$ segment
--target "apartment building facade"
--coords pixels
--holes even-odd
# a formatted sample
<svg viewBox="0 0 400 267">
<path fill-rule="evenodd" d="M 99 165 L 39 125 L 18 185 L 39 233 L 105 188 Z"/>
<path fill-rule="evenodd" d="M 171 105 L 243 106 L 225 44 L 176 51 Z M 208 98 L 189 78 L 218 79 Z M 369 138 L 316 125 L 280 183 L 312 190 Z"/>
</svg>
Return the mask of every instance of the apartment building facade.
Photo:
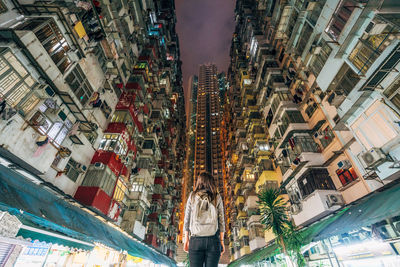
<svg viewBox="0 0 400 267">
<path fill-rule="evenodd" d="M 207 64 L 199 66 L 199 73 L 197 95 L 196 126 L 195 155 L 194 184 L 197 176 L 202 172 L 206 171 L 211 173 L 216 179 L 218 188 L 222 191 L 223 187 L 222 170 L 222 164 L 220 140 L 220 120 L 221 116 L 220 111 L 220 105 L 219 88 L 217 76 L 218 73 L 216 65 L 212 64 Z"/>
<path fill-rule="evenodd" d="M 0 61 L 1 66 L 0 91 L 1 107 L 0 132 L 1 156 L 24 168 L 29 181 L 30 173 L 55 190 L 75 199 L 77 204 L 88 209 L 88 215 L 101 217 L 171 258 L 175 257 L 181 187 L 185 138 L 184 101 L 178 37 L 175 31 L 175 12 L 174 1 L 27 1 L 0 1 Z"/>
<path fill-rule="evenodd" d="M 398 4 L 388 1 L 237 1 L 236 12 L 236 27 L 231 46 L 231 63 L 228 75 L 231 84 L 228 95 L 229 106 L 224 118 L 229 137 L 226 147 L 229 189 L 234 198 L 230 201 L 231 251 L 231 260 L 238 259 L 273 242 L 274 236 L 264 232 L 259 220 L 256 193 L 266 187 L 281 188 L 290 204 L 289 211 L 290 217 L 298 228 L 306 227 L 355 202 L 384 186 L 395 184 L 400 175 L 398 159 L 399 139 L 399 109 L 397 101 L 398 35 Z M 329 255 L 325 253 L 321 258 L 328 259 Z M 396 249 L 391 253 L 399 254 Z"/>
</svg>

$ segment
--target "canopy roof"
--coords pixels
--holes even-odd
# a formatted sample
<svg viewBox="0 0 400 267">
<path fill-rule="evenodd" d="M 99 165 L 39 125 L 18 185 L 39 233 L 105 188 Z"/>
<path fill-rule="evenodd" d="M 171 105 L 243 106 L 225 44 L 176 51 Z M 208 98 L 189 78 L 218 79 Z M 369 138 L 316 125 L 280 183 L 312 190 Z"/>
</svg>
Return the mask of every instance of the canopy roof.
<svg viewBox="0 0 400 267">
<path fill-rule="evenodd" d="M 168 266 L 176 266 L 175 261 L 151 247 L 126 233 L 110 223 L 106 223 L 80 208 L 66 201 L 41 185 L 35 184 L 19 173 L 0 164 L 0 209 L 5 210 L 23 219 L 40 228 L 42 228 L 89 243 L 97 242 L 117 250 L 126 250 L 130 255 L 150 260 L 157 264 L 164 264 Z M 21 235 L 27 237 L 27 233 L 23 231 Z"/>
<path fill-rule="evenodd" d="M 332 214 L 300 230 L 299 234 L 303 244 L 306 245 L 314 241 L 318 241 L 336 235 L 342 234 L 368 226 L 386 219 L 392 217 L 400 215 L 400 181 L 397 180 L 375 191 Z M 230 263 L 229 266 L 231 267 L 254 263 L 280 253 L 277 243 L 271 245 L 260 249 L 250 254 L 244 256 Z"/>
</svg>

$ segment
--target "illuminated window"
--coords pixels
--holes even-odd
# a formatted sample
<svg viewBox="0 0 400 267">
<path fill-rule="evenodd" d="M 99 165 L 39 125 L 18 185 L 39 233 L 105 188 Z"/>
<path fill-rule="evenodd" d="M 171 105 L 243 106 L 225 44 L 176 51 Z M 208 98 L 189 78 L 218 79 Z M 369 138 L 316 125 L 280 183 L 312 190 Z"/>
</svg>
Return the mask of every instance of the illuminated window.
<svg viewBox="0 0 400 267">
<path fill-rule="evenodd" d="M 64 36 L 53 19 L 41 18 L 36 18 L 29 21 L 27 25 L 23 25 L 21 29 L 28 30 L 32 30 L 35 34 L 38 39 L 42 44 L 44 48 L 48 53 L 52 60 L 63 74 L 72 63 L 68 56 L 67 57 L 67 52 L 71 50 Z"/>
<path fill-rule="evenodd" d="M 351 53 L 349 59 L 353 64 L 359 71 L 359 73 L 365 74 L 373 63 L 380 55 L 383 51 L 391 42 L 387 40 L 388 35 L 385 34 L 370 35 L 366 33 L 359 39 L 359 41 Z M 388 29 L 385 31 L 389 31 L 392 29 Z"/>
<path fill-rule="evenodd" d="M 99 149 L 109 151 L 113 151 L 115 154 L 124 155 L 127 153 L 127 145 L 125 141 L 120 134 L 105 134 L 100 142 Z"/>
<path fill-rule="evenodd" d="M 125 193 L 127 189 L 123 182 L 119 179 L 118 178 L 117 184 L 115 188 L 113 199 L 119 202 L 120 202 L 124 199 Z"/>
</svg>

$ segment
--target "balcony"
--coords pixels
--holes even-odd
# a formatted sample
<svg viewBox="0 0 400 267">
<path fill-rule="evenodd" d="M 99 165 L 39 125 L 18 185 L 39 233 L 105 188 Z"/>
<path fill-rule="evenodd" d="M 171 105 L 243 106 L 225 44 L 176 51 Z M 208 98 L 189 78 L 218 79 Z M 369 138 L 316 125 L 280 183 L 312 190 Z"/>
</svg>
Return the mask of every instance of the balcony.
<svg viewBox="0 0 400 267">
<path fill-rule="evenodd" d="M 241 183 L 236 183 L 234 190 L 234 194 L 237 195 L 241 187 Z"/>
<path fill-rule="evenodd" d="M 298 204 L 293 204 L 290 209 L 291 209 L 292 217 L 294 221 L 297 226 L 308 224 L 321 218 L 327 215 L 340 208 L 344 204 L 343 199 L 340 193 L 335 190 L 316 190 L 306 197 Z"/>
<path fill-rule="evenodd" d="M 277 188 L 279 184 L 280 178 L 281 180 L 280 175 L 277 171 L 273 170 L 266 170 L 262 172 L 257 181 L 255 187 L 256 193 L 259 193 L 266 188 Z"/>
<path fill-rule="evenodd" d="M 248 221 L 249 235 L 249 242 L 250 250 L 253 251 L 266 245 L 266 243 L 264 235 L 264 226 L 259 222 L 260 220 L 260 215 L 252 215 Z"/>
<path fill-rule="evenodd" d="M 131 191 L 129 195 L 129 199 L 132 200 L 139 200 L 145 203 L 146 207 L 150 208 L 150 203 L 149 198 L 150 200 L 149 193 L 148 195 L 147 191 L 143 192 L 135 191 Z"/>
<path fill-rule="evenodd" d="M 244 246 L 240 248 L 240 256 L 243 256 L 251 253 L 250 247 L 248 246 Z"/>
<path fill-rule="evenodd" d="M 244 206 L 244 210 L 246 210 L 249 214 L 249 211 L 254 210 L 256 210 L 258 207 L 257 201 L 259 200 L 257 196 L 255 195 L 251 195 L 249 196 L 248 196 L 245 202 Z M 250 218 L 253 217 L 252 215 Z"/>
<path fill-rule="evenodd" d="M 238 213 L 237 218 L 237 220 L 242 219 L 246 219 L 247 217 L 247 213 L 244 211 L 240 210 Z"/>
<path fill-rule="evenodd" d="M 244 236 L 248 236 L 249 234 L 248 229 L 246 227 L 242 227 L 241 229 L 240 227 L 239 234 L 238 238 L 240 239 L 244 237 Z"/>
<path fill-rule="evenodd" d="M 238 196 L 235 202 L 236 207 L 237 206 L 241 206 L 239 205 L 244 204 L 244 197 L 242 196 Z"/>
</svg>

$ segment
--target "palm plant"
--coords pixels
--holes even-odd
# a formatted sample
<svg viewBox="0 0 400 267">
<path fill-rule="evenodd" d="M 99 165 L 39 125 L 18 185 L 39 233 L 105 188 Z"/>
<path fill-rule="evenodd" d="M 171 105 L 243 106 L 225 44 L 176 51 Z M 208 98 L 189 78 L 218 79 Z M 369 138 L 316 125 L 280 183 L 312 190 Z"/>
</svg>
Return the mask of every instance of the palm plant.
<svg viewBox="0 0 400 267">
<path fill-rule="evenodd" d="M 287 214 L 287 203 L 281 195 L 281 191 L 278 189 L 269 188 L 261 192 L 258 196 L 259 200 L 258 203 L 261 216 L 261 223 L 265 226 L 266 230 L 271 230 L 276 237 L 277 242 L 281 247 L 285 255 L 286 261 L 288 266 L 294 266 L 294 265 L 289 256 L 291 254 L 295 256 L 300 264 L 302 263 L 302 256 L 300 252 L 301 243 L 296 234 L 294 227 Z"/>
</svg>

